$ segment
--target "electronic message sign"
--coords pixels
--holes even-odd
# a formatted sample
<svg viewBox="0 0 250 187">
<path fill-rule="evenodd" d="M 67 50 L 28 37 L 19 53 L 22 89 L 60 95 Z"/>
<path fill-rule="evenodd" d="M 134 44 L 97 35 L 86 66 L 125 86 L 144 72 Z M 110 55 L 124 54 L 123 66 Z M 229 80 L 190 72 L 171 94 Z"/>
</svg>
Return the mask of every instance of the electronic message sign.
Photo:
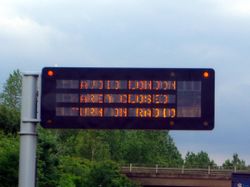
<svg viewBox="0 0 250 187">
<path fill-rule="evenodd" d="M 41 125 L 46 128 L 72 128 L 95 129 L 158 129 L 181 130 L 211 130 L 214 126 L 214 89 L 215 73 L 213 69 L 179 69 L 157 68 L 71 68 L 47 67 L 42 70 L 41 117 Z"/>
</svg>

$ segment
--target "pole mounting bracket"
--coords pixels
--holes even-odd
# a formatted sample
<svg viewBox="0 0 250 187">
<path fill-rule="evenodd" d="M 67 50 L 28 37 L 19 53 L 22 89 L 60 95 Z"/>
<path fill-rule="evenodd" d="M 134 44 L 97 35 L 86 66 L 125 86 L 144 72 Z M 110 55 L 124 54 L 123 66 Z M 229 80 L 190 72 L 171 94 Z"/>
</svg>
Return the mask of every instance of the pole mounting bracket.
<svg viewBox="0 0 250 187">
<path fill-rule="evenodd" d="M 42 121 L 40 119 L 30 118 L 25 118 L 21 120 L 23 121 L 21 122 L 26 123 L 38 123 Z"/>
</svg>

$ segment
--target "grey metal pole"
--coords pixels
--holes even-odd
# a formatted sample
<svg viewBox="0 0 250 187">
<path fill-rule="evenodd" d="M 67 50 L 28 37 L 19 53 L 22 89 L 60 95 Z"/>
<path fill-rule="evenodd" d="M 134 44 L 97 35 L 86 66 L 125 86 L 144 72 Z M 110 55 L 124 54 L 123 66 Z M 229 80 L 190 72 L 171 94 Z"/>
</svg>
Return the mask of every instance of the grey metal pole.
<svg viewBox="0 0 250 187">
<path fill-rule="evenodd" d="M 20 142 L 19 165 L 19 187 L 35 187 L 36 183 L 36 149 L 37 141 L 36 124 L 39 120 L 37 118 L 37 90 L 38 74 L 24 74 L 22 81 L 22 99 L 21 114 L 20 137 Z"/>
</svg>

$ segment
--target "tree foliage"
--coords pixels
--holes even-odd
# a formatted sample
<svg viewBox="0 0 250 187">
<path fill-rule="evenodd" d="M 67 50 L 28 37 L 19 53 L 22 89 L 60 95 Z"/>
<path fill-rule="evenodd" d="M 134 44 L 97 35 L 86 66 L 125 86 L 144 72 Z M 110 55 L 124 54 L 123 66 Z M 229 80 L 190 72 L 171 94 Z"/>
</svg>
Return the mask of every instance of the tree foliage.
<svg viewBox="0 0 250 187">
<path fill-rule="evenodd" d="M 185 160 L 185 167 L 188 168 L 208 168 L 208 166 L 216 167 L 216 165 L 214 161 L 210 159 L 207 153 L 202 151 L 201 151 L 196 154 L 192 152 L 188 152 L 186 155 Z"/>
<path fill-rule="evenodd" d="M 127 177 L 124 176 L 120 174 L 119 167 L 117 164 L 112 161 L 103 161 L 101 162 L 97 162 L 93 164 L 91 168 L 89 173 L 88 178 L 86 185 L 86 187 L 90 186 L 103 187 L 125 187 L 123 186 L 130 187 L 134 187 L 138 186 L 138 185 L 128 180 Z"/>
<path fill-rule="evenodd" d="M 49 130 L 45 130 L 41 128 L 38 128 L 38 137 L 37 158 L 37 164 L 38 182 L 38 186 L 41 187 L 53 187 L 58 185 L 59 176 L 58 173 L 57 168 L 59 164 L 59 155 L 60 157 L 57 136 L 53 132 Z"/>
<path fill-rule="evenodd" d="M 18 70 L 14 70 L 12 74 L 9 75 L 9 77 L 4 85 L 3 91 L 0 95 L 0 98 L 1 104 L 6 106 L 12 109 L 18 110 L 18 111 L 20 110 L 21 102 L 21 94 L 22 80 L 22 76 L 20 71 Z"/>
<path fill-rule="evenodd" d="M 12 74 L 9 75 L 9 77 L 4 85 L 3 91 L 0 95 L 0 129 L 2 129 L 6 134 L 10 133 L 15 134 L 17 133 L 19 129 L 20 119 L 20 113 L 21 93 L 21 84 L 22 78 L 21 74 L 19 70 L 15 70 Z"/>
<path fill-rule="evenodd" d="M 222 166 L 224 167 L 222 168 L 229 169 L 234 169 L 236 166 L 236 169 L 241 170 L 243 170 L 247 168 L 246 163 L 245 165 L 245 161 L 240 159 L 237 153 L 235 153 L 234 155 L 233 153 L 233 157 L 232 160 L 227 159 L 227 161 L 226 159 Z"/>
<path fill-rule="evenodd" d="M 172 138 L 170 136 L 167 131 L 130 131 L 126 130 L 104 131 L 91 130 L 79 132 L 73 139 L 69 135 L 67 139 L 73 140 L 75 141 L 67 141 L 67 147 L 75 147 L 70 154 L 87 159 L 97 161 L 109 159 L 123 164 L 130 163 L 142 164 L 146 165 L 159 164 L 174 167 L 181 166 L 183 162 L 181 155 L 175 145 Z"/>
<path fill-rule="evenodd" d="M 17 186 L 18 176 L 18 168 L 19 162 L 18 149 L 19 145 L 18 138 L 14 137 L 10 135 L 4 135 L 0 130 L 0 185 L 3 186 L 13 187 Z"/>
<path fill-rule="evenodd" d="M 20 117 L 20 112 L 14 109 L 8 107 L 4 105 L 0 105 L 0 129 L 2 129 L 5 134 L 9 134 L 10 133 L 15 135 L 19 131 Z"/>
<path fill-rule="evenodd" d="M 39 127 L 38 132 L 39 133 L 37 154 L 38 160 L 38 186 L 42 187 L 63 186 L 82 187 L 95 186 L 98 182 L 104 186 L 126 186 L 131 187 L 135 186 L 134 183 L 130 182 L 126 177 L 121 175 L 119 169 L 118 165 L 111 161 L 107 161 L 110 157 L 108 153 L 109 149 L 103 138 L 105 137 L 105 133 L 96 131 L 87 131 L 84 133 L 79 133 L 65 134 L 65 132 L 46 130 Z M 75 147 L 69 150 L 73 152 L 64 151 L 65 146 Z M 62 141 L 62 137 L 66 137 L 71 141 Z M 103 154 L 101 153 L 107 153 L 107 155 Z"/>
<path fill-rule="evenodd" d="M 126 177 L 121 174 L 119 169 L 119 165 L 112 161 L 107 160 L 101 161 L 92 161 L 76 157 L 63 156 L 60 160 L 59 168 L 60 178 L 58 184 L 59 186 L 80 187 L 86 187 L 93 186 L 100 187 L 98 186 L 107 187 L 123 187 L 125 186 L 130 187 L 134 187 L 139 186 L 132 182 Z"/>
<path fill-rule="evenodd" d="M 174 167 L 182 165 L 182 160 L 181 155 L 177 149 L 172 139 L 167 131 L 133 131 L 131 132 L 127 132 L 123 147 L 123 159 L 126 163 L 149 164 L 147 165 L 158 164 Z"/>
<path fill-rule="evenodd" d="M 91 163 L 89 160 L 83 159 L 78 157 L 62 156 L 60 159 L 59 164 L 59 168 L 58 166 L 59 171 L 58 171 L 60 176 L 59 177 L 59 186 L 70 186 L 75 187 L 75 186 L 79 187 L 86 186 L 86 184 L 88 180 L 88 176 L 90 171 Z"/>
<path fill-rule="evenodd" d="M 76 151 L 77 155 L 90 160 L 95 161 L 105 160 L 110 158 L 109 147 L 109 146 L 105 140 L 104 138 L 105 136 L 103 131 L 89 130 L 88 131 L 84 131 L 79 133 L 77 138 L 76 147 Z"/>
</svg>

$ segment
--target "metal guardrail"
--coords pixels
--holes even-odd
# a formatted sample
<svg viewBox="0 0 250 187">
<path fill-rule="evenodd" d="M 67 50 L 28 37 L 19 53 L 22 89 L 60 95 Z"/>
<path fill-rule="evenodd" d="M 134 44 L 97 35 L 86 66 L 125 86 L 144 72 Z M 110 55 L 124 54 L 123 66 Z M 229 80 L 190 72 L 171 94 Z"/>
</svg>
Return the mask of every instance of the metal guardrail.
<svg viewBox="0 0 250 187">
<path fill-rule="evenodd" d="M 131 164 L 128 166 L 121 167 L 121 171 L 124 173 L 136 173 L 155 174 L 170 174 L 174 175 L 174 174 L 178 175 L 182 174 L 199 175 L 207 175 L 226 176 L 232 176 L 230 175 L 234 172 L 246 173 L 250 173 L 250 170 L 238 170 L 234 169 L 230 170 L 220 169 L 216 169 L 209 167 L 207 169 L 195 168 L 183 168 L 185 167 L 179 168 L 172 168 L 160 167 L 157 165 L 154 167 L 146 167 L 134 166 Z"/>
</svg>

